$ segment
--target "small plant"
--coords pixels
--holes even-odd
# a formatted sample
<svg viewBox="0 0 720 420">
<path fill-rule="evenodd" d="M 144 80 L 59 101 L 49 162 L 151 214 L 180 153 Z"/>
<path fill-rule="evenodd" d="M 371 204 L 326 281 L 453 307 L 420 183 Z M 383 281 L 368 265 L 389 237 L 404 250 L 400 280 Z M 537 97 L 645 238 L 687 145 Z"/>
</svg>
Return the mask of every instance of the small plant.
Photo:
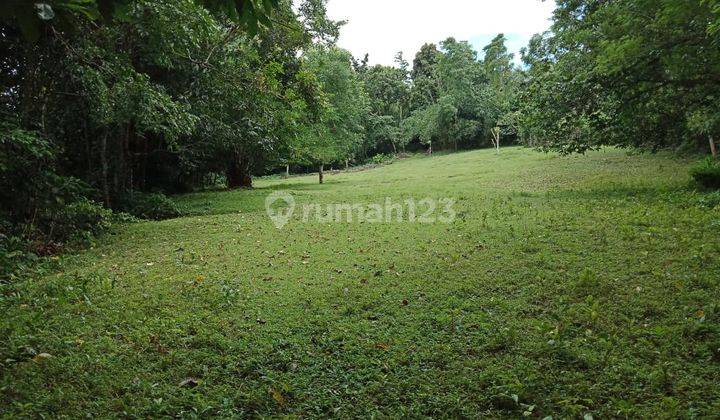
<svg viewBox="0 0 720 420">
<path fill-rule="evenodd" d="M 586 268 L 572 284 L 573 290 L 577 296 L 590 296 L 600 294 L 602 285 L 596 273 L 588 268 Z"/>
<path fill-rule="evenodd" d="M 694 180 L 705 188 L 714 189 L 720 189 L 720 163 L 709 156 L 703 161 L 692 168 L 691 167 L 690 173 Z"/>
</svg>

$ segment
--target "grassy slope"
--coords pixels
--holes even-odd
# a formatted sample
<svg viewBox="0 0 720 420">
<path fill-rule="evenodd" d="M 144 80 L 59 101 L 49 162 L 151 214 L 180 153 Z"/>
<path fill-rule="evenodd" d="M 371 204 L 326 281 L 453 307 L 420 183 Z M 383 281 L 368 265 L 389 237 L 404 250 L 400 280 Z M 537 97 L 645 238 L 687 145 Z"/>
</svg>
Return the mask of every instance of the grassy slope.
<svg viewBox="0 0 720 420">
<path fill-rule="evenodd" d="M 0 413 L 172 415 L 348 415 L 519 416 L 531 406 L 535 415 L 709 415 L 720 411 L 720 266 L 719 213 L 696 207 L 686 186 L 688 165 L 661 155 L 630 156 L 613 150 L 563 158 L 512 147 L 497 155 L 487 150 L 403 161 L 376 170 L 330 176 L 322 187 L 313 176 L 259 182 L 255 191 L 201 193 L 181 198 L 181 204 L 198 215 L 174 220 L 134 224 L 80 255 L 63 258 L 57 273 L 3 290 L 0 355 Z M 271 189 L 290 189 L 301 203 L 383 202 L 385 198 L 457 197 L 458 220 L 452 224 L 291 224 L 278 232 L 264 214 L 264 198 Z M 24 345 L 55 356 L 35 363 L 21 349 Z M 177 386 L 188 376 L 200 380 L 196 388 Z"/>
</svg>

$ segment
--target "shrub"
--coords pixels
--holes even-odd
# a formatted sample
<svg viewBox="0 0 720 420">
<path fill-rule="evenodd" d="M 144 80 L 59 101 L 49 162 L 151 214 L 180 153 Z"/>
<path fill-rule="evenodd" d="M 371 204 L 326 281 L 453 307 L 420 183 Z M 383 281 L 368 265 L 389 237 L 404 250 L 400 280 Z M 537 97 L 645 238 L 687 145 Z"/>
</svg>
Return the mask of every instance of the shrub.
<svg viewBox="0 0 720 420">
<path fill-rule="evenodd" d="M 720 189 L 720 163 L 709 156 L 708 158 L 692 168 L 690 173 L 694 180 L 704 187 L 712 189 Z"/>
<path fill-rule="evenodd" d="M 86 238 L 93 235 L 96 235 L 106 230 L 110 227 L 112 218 L 112 211 L 93 201 L 86 199 L 81 199 L 63 207 L 53 218 L 50 230 L 50 235 L 51 239 L 62 241 L 73 239 Z"/>
<path fill-rule="evenodd" d="M 124 204 L 124 210 L 134 216 L 143 219 L 162 220 L 180 217 L 181 213 L 175 202 L 163 194 L 159 193 L 141 193 L 137 192 Z"/>
<path fill-rule="evenodd" d="M 0 286 L 3 282 L 14 279 L 17 273 L 25 269 L 33 264 L 37 260 L 37 256 L 29 251 L 29 246 L 28 242 L 20 237 L 7 235 L 0 233 Z"/>
<path fill-rule="evenodd" d="M 392 163 L 394 159 L 394 156 L 390 155 L 382 154 L 383 153 L 375 155 L 371 158 L 370 162 L 373 164 L 378 164 L 376 165 Z"/>
<path fill-rule="evenodd" d="M 712 209 L 720 206 L 720 191 L 713 192 L 702 195 L 698 201 L 698 205 Z"/>
</svg>

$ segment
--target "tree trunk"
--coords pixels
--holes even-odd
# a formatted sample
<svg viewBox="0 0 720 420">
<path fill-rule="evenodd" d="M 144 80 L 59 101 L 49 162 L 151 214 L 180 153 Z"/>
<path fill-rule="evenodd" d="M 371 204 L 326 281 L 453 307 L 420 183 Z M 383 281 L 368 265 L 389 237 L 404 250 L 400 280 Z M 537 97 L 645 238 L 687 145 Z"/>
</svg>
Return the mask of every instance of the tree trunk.
<svg viewBox="0 0 720 420">
<path fill-rule="evenodd" d="M 319 169 L 319 184 L 323 184 L 324 176 L 324 165 L 322 164 L 320 164 Z"/>
<path fill-rule="evenodd" d="M 288 164 L 286 164 L 285 178 L 289 178 L 290 174 L 290 165 Z"/>
<path fill-rule="evenodd" d="M 713 137 L 711 136 L 709 137 L 709 141 L 711 152 L 711 153 L 714 159 L 718 159 L 718 155 L 715 142 Z"/>
<path fill-rule="evenodd" d="M 250 175 L 248 166 L 241 158 L 235 158 L 226 172 L 226 180 L 228 189 L 247 188 L 252 188 L 252 179 Z"/>
<path fill-rule="evenodd" d="M 349 168 L 349 159 L 345 159 L 345 170 L 347 171 Z"/>
<path fill-rule="evenodd" d="M 491 140 L 496 149 L 496 153 L 499 153 L 500 143 L 500 136 L 501 132 L 499 127 L 496 127 L 491 130 L 492 139 Z"/>
<path fill-rule="evenodd" d="M 108 131 L 109 130 L 105 129 L 101 137 L 101 157 L 102 183 L 104 203 L 107 208 L 111 208 L 110 195 L 108 181 L 108 173 L 107 150 L 107 143 Z"/>
</svg>

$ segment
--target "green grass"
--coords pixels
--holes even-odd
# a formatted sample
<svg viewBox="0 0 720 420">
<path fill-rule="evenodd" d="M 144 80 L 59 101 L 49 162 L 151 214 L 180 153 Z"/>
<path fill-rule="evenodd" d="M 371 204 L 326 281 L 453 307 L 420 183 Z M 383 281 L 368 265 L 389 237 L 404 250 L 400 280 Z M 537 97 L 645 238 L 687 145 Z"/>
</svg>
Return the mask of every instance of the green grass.
<svg viewBox="0 0 720 420">
<path fill-rule="evenodd" d="M 1 416 L 259 416 L 422 417 L 536 416 L 663 417 L 715 416 L 720 410 L 720 212 L 698 205 L 698 195 L 687 188 L 689 163 L 663 155 L 630 155 L 614 149 L 566 158 L 509 147 L 498 155 L 488 150 L 405 160 L 370 171 L 331 175 L 321 187 L 314 176 L 258 181 L 254 191 L 197 193 L 177 199 L 191 216 L 167 221 L 134 223 L 103 239 L 92 249 L 60 259 L 48 275 L 1 287 L 0 408 Z M 277 188 L 291 190 L 299 203 L 381 203 L 391 198 L 456 197 L 458 218 L 453 224 L 301 223 L 298 213 L 283 230 L 275 229 L 265 214 L 264 197 Z M 34 352 L 52 354 L 52 359 L 33 361 Z M 187 378 L 197 379 L 197 386 L 179 386 Z"/>
</svg>

